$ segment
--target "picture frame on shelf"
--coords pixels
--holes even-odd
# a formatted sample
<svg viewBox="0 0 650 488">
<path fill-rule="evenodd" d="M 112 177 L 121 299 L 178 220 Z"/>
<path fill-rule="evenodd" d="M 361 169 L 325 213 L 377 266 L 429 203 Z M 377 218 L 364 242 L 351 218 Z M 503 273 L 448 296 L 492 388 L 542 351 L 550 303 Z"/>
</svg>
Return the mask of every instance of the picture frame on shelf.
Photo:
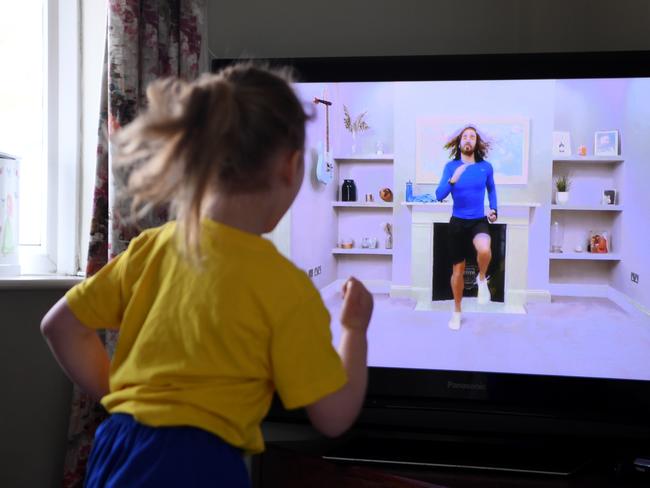
<svg viewBox="0 0 650 488">
<path fill-rule="evenodd" d="M 618 195 L 617 190 L 613 189 L 604 189 L 603 192 L 602 199 L 602 203 L 605 205 L 614 205 L 618 204 Z"/>
<path fill-rule="evenodd" d="M 610 233 L 607 231 L 594 231 L 590 231 L 589 246 L 589 252 L 593 254 L 609 254 L 611 246 L 610 239 Z"/>
<path fill-rule="evenodd" d="M 553 131 L 553 141 L 552 152 L 554 156 L 565 157 L 571 156 L 572 153 L 571 148 L 571 141 L 570 132 L 562 131 Z"/>
<path fill-rule="evenodd" d="M 620 139 L 618 130 L 611 130 L 609 131 L 596 131 L 594 138 L 594 156 L 620 156 Z"/>
</svg>

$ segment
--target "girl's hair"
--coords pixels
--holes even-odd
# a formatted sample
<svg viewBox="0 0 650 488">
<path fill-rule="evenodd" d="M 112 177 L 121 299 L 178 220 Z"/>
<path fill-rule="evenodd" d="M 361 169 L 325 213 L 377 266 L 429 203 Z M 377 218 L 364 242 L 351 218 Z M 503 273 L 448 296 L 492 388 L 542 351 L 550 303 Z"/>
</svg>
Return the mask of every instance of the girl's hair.
<svg viewBox="0 0 650 488">
<path fill-rule="evenodd" d="M 461 152 L 460 145 L 462 136 L 465 131 L 469 129 L 473 130 L 476 134 L 476 142 L 474 154 L 477 162 L 483 161 L 487 155 L 490 147 L 490 142 L 484 138 L 474 126 L 469 125 L 464 127 L 443 146 L 445 149 L 450 151 L 450 158 L 453 160 L 459 160 L 461 157 Z"/>
<path fill-rule="evenodd" d="M 170 204 L 171 215 L 177 219 L 182 251 L 191 258 L 200 258 L 200 225 L 203 202 L 215 190 L 224 193 L 256 192 L 267 188 L 273 160 L 282 151 L 304 150 L 305 140 L 305 122 L 310 119 L 290 85 L 292 79 L 288 69 L 276 70 L 247 62 L 230 66 L 215 74 L 204 74 L 192 83 L 172 78 L 154 81 L 147 88 L 148 109 L 114 137 L 117 148 L 116 167 L 123 167 L 127 176 L 127 196 L 132 198 L 131 209 L 136 217 L 141 217 L 156 208 Z"/>
</svg>

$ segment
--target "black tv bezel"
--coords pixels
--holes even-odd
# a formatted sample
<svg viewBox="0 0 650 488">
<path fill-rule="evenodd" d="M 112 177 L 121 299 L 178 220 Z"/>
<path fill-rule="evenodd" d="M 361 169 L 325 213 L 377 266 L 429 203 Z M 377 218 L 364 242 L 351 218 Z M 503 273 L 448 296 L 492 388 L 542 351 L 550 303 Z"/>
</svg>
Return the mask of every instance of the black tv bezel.
<svg viewBox="0 0 650 488">
<path fill-rule="evenodd" d="M 480 372 L 370 367 L 366 406 L 400 410 L 407 409 L 465 412 L 512 413 L 544 417 L 616 422 L 640 427 L 645 436 L 650 430 L 650 381 L 622 379 Z M 294 68 L 297 82 L 440 81 L 629 78 L 650 77 L 650 51 L 609 51 L 598 52 L 499 54 L 325 58 L 286 58 L 256 59 L 274 66 L 290 66 Z M 213 73 L 239 59 L 212 59 L 211 69 Z M 286 418 L 277 401 L 269 416 Z"/>
</svg>

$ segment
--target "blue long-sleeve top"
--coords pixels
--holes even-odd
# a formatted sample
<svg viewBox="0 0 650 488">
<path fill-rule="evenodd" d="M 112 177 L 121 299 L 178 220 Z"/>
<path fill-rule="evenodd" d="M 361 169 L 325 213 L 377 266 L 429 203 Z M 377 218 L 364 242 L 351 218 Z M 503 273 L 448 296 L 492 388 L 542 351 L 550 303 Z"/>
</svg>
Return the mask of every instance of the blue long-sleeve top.
<svg viewBox="0 0 650 488">
<path fill-rule="evenodd" d="M 452 160 L 446 164 L 438 187 L 436 191 L 436 197 L 440 202 L 451 193 L 453 200 L 453 208 L 452 215 L 457 218 L 470 219 L 481 218 L 485 216 L 484 203 L 486 189 L 487 189 L 490 208 L 497 211 L 497 198 L 494 180 L 494 173 L 492 165 L 487 161 L 473 163 L 468 166 L 455 184 L 451 185 L 449 181 L 458 167 L 462 164 L 462 160 Z"/>
</svg>

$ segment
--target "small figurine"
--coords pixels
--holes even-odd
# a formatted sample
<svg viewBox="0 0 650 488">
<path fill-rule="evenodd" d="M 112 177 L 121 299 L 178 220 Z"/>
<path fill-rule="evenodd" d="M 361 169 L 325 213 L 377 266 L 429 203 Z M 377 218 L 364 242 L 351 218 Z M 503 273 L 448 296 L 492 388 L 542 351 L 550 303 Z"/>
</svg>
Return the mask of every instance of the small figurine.
<svg viewBox="0 0 650 488">
<path fill-rule="evenodd" d="M 387 188 L 384 188 L 379 191 L 379 195 L 382 200 L 386 202 L 392 202 L 393 200 L 393 194 L 391 189 L 386 187 Z"/>
</svg>

